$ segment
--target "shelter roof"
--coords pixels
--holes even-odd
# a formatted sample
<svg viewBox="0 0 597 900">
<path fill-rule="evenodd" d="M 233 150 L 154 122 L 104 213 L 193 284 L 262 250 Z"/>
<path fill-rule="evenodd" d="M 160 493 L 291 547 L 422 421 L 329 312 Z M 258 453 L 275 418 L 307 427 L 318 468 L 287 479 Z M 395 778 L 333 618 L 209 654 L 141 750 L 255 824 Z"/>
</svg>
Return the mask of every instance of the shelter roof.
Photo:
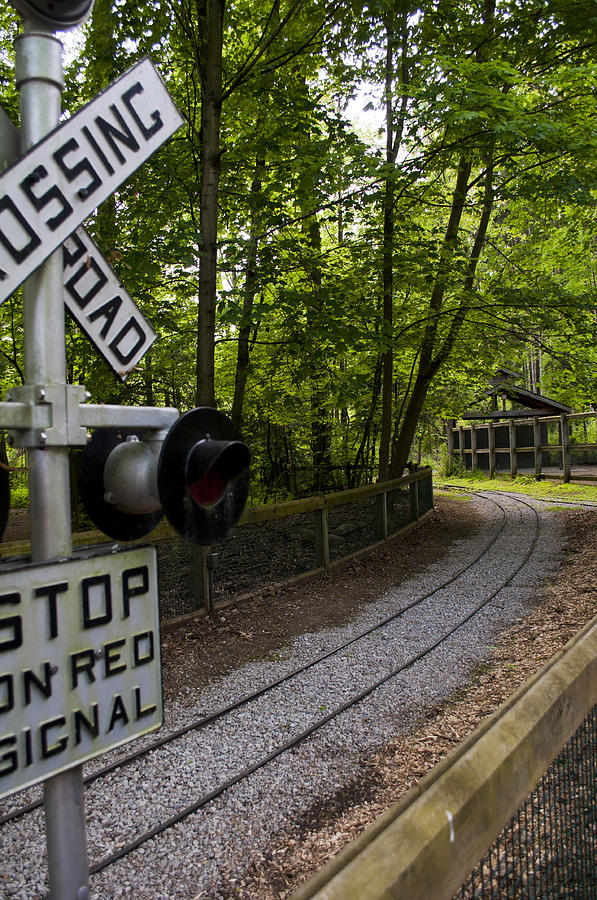
<svg viewBox="0 0 597 900">
<path fill-rule="evenodd" d="M 533 416 L 552 416 L 564 414 L 568 414 L 572 411 L 571 407 L 567 406 L 540 393 L 527 390 L 517 386 L 514 382 L 515 377 L 521 377 L 520 373 L 501 367 L 496 370 L 496 374 L 490 381 L 490 386 L 476 402 L 486 402 L 489 398 L 492 402 L 492 409 L 485 411 L 469 410 L 463 413 L 461 418 L 465 420 L 476 419 L 494 419 Z M 516 407 L 508 410 L 497 408 L 497 401 L 498 397 L 509 400 Z"/>
</svg>

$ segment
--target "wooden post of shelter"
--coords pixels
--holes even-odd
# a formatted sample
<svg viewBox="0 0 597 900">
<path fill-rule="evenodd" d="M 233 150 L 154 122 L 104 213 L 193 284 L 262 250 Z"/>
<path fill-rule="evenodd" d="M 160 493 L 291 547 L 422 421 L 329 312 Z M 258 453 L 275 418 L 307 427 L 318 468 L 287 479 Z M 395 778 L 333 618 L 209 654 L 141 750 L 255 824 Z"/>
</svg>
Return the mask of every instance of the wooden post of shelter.
<svg viewBox="0 0 597 900">
<path fill-rule="evenodd" d="M 541 431 L 539 417 L 535 416 L 533 419 L 533 432 L 534 456 L 535 476 L 538 477 L 541 475 L 542 471 L 541 446 Z"/>
<path fill-rule="evenodd" d="M 471 470 L 474 471 L 479 468 L 478 464 L 477 443 L 477 431 L 476 427 L 473 422 L 471 425 Z"/>
<path fill-rule="evenodd" d="M 494 479 L 496 470 L 495 436 L 494 425 L 493 421 L 489 421 L 487 426 L 488 430 L 489 463 L 489 477 Z"/>
<path fill-rule="evenodd" d="M 450 474 L 452 466 L 454 450 L 453 420 L 449 419 L 446 422 L 447 453 L 448 458 L 447 461 L 447 474 Z"/>
<path fill-rule="evenodd" d="M 460 425 L 458 426 L 459 440 L 459 451 L 460 461 L 463 468 L 466 468 L 465 462 L 464 439 L 464 428 Z"/>
<path fill-rule="evenodd" d="M 516 428 L 514 420 L 510 419 L 508 422 L 509 434 L 510 464 L 510 473 L 511 477 L 515 477 L 517 474 L 517 460 L 516 443 L 517 445 L 516 436 Z"/>
<path fill-rule="evenodd" d="M 568 415 L 562 414 L 560 418 L 562 457 L 563 479 L 566 484 L 570 481 L 571 473 L 571 464 L 569 438 L 568 425 Z"/>
</svg>

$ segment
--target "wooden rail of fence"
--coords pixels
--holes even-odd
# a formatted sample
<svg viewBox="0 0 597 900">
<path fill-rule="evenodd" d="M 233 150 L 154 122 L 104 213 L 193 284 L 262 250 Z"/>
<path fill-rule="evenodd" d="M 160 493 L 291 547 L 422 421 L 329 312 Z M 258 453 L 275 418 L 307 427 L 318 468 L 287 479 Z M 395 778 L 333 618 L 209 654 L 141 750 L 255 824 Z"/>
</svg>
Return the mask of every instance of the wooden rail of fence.
<svg viewBox="0 0 597 900">
<path fill-rule="evenodd" d="M 296 900 L 378 900 L 391 896 L 412 900 L 450 900 L 553 761 L 597 703 L 597 617 L 567 644 L 544 668 L 380 818 L 292 896 Z"/>
</svg>

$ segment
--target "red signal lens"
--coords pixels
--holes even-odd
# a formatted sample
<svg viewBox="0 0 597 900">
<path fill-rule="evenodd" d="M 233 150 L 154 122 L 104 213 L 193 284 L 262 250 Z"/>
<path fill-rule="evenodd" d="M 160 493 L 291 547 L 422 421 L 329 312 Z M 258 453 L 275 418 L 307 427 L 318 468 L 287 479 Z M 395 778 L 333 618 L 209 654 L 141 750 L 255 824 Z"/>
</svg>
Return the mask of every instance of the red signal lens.
<svg viewBox="0 0 597 900">
<path fill-rule="evenodd" d="M 250 456 L 247 446 L 237 441 L 218 441 L 207 438 L 201 440 L 194 445 L 187 460 L 186 473 L 187 487 L 193 501 L 203 508 L 213 506 L 221 499 L 229 485 L 249 466 Z"/>
<path fill-rule="evenodd" d="M 189 485 L 189 491 L 195 503 L 204 507 L 213 505 L 218 501 L 224 492 L 227 481 L 216 467 L 212 467 L 201 480 Z"/>
</svg>

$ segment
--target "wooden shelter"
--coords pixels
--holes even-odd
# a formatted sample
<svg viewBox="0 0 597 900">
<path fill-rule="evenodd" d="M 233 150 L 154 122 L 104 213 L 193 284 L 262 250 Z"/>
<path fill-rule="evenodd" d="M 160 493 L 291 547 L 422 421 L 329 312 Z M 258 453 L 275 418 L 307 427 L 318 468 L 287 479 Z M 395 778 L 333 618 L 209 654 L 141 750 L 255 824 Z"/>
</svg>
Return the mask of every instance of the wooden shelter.
<svg viewBox="0 0 597 900">
<path fill-rule="evenodd" d="M 571 408 L 538 392 L 532 392 L 518 386 L 515 380 L 523 376 L 512 370 L 500 366 L 488 388 L 476 402 L 486 408 L 468 410 L 462 414 L 461 420 L 472 422 L 467 426 L 456 426 L 455 419 L 446 422 L 449 459 L 459 459 L 464 468 L 485 470 L 492 478 L 498 470 L 514 476 L 521 469 L 533 471 L 537 477 L 541 476 L 545 467 L 560 469 L 565 482 L 570 480 L 570 446 L 569 441 Z"/>
</svg>

